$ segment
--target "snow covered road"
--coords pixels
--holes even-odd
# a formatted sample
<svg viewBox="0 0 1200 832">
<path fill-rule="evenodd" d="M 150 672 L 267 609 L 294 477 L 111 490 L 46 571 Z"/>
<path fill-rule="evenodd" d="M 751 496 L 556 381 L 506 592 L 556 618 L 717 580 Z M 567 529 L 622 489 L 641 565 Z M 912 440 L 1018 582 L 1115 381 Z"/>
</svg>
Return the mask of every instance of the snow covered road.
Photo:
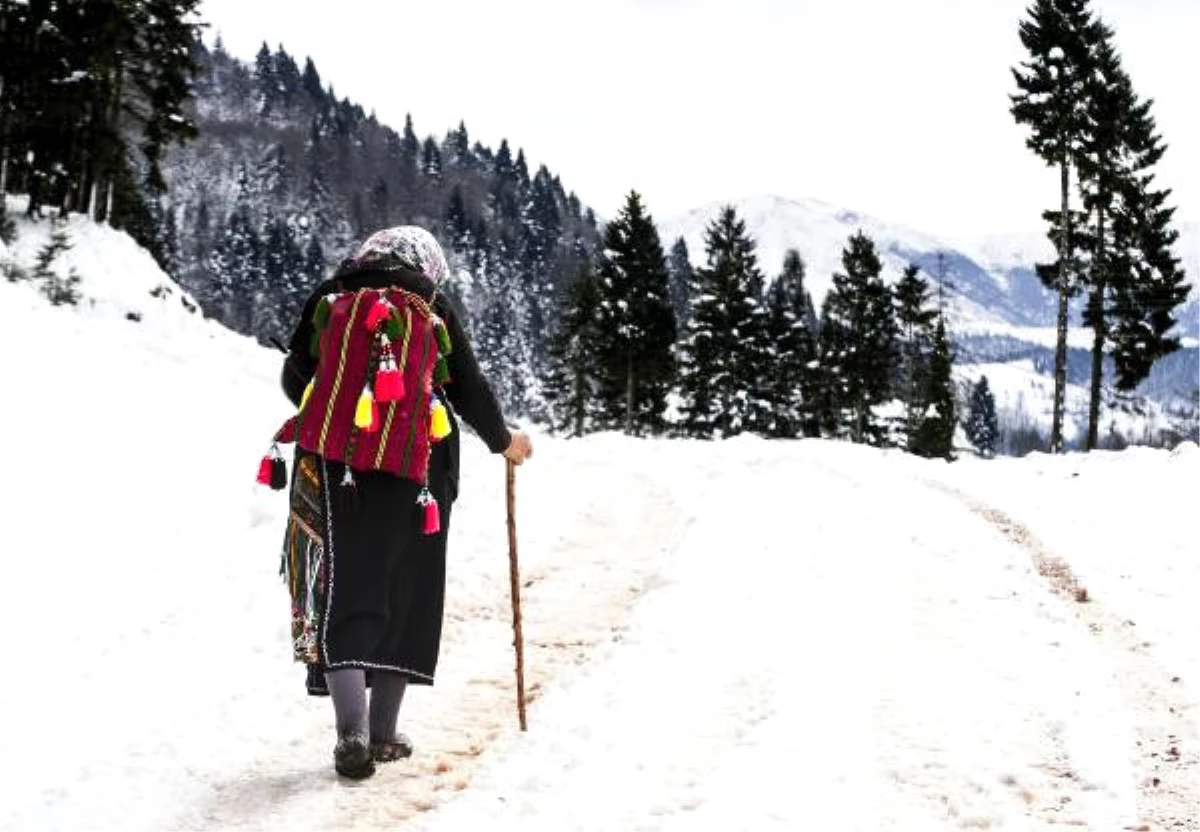
<svg viewBox="0 0 1200 832">
<path fill-rule="evenodd" d="M 661 564 L 657 589 L 640 604 L 625 640 L 539 704 L 530 736 L 506 741 L 490 755 L 469 793 L 419 826 L 424 829 L 470 828 L 482 822 L 514 829 L 789 829 L 808 822 L 824 829 L 1041 828 L 1063 824 L 1098 830 L 1143 824 L 1133 761 L 1136 741 L 1127 706 L 1106 654 L 1037 571 L 1029 555 L 955 497 L 925 485 L 901 465 L 880 464 L 880 452 L 818 443 L 769 443 L 741 440 L 716 446 L 678 445 L 655 448 L 653 466 L 667 471 L 690 522 L 683 543 Z M 1189 805 L 1175 801 L 1166 819 L 1187 825 Z"/>
</svg>

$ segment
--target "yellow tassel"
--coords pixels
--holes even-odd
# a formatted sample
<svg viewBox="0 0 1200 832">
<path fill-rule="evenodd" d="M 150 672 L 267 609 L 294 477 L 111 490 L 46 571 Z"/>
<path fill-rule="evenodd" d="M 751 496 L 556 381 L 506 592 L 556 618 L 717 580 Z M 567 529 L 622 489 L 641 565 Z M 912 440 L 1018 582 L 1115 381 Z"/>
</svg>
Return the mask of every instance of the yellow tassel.
<svg viewBox="0 0 1200 832">
<path fill-rule="evenodd" d="M 451 433 L 451 426 L 446 408 L 439 400 L 435 399 L 431 409 L 431 419 L 430 436 L 435 440 L 439 440 L 443 439 Z"/>
<path fill-rule="evenodd" d="M 303 392 L 298 410 L 303 410 L 312 393 L 314 386 L 314 380 L 310 380 Z"/>
<path fill-rule="evenodd" d="M 356 406 L 354 422 L 356 427 L 362 430 L 369 430 L 373 424 L 374 400 L 370 388 L 365 388 L 360 396 Z"/>
</svg>

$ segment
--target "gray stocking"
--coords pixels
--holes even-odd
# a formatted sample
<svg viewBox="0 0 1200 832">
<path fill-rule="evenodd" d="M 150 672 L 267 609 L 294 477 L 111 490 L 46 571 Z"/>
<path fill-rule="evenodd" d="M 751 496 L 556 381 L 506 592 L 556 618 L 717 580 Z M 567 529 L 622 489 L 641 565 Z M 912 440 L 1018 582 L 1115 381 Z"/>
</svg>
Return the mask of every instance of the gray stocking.
<svg viewBox="0 0 1200 832">
<path fill-rule="evenodd" d="M 358 668 L 347 668 L 326 672 L 326 680 L 335 711 L 335 718 L 338 735 L 356 734 L 365 737 L 367 733 L 367 708 L 365 672 Z"/>
<path fill-rule="evenodd" d="M 370 737 L 375 741 L 391 742 L 395 739 L 398 714 L 406 688 L 407 680 L 405 676 L 398 673 L 377 671 L 373 675 L 369 715 Z"/>
</svg>

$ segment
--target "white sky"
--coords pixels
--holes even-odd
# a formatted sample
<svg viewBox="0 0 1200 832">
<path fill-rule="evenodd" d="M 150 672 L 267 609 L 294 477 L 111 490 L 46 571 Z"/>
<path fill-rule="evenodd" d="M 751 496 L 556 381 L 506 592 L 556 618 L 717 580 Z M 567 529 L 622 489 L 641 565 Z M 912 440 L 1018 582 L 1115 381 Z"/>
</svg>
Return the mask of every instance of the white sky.
<svg viewBox="0 0 1200 832">
<path fill-rule="evenodd" d="M 301 60 L 311 54 L 325 82 L 399 129 L 410 112 L 419 135 L 441 135 L 464 119 L 472 138 L 496 148 L 502 137 L 524 149 L 532 167 L 543 162 L 603 217 L 615 213 L 628 189 L 640 190 L 654 216 L 667 216 L 705 203 L 762 193 L 816 198 L 943 236 L 1041 229 L 1040 212 L 1055 202 L 1058 178 L 1024 147 L 1025 132 L 1009 116 L 1010 68 L 1025 56 L 1016 33 L 1027 4 L 1021 0 L 739 0 L 612 0 L 596 3 L 532 0 L 388 3 L 381 0 L 205 0 L 200 10 L 234 55 L 250 59 L 264 40 Z M 1154 115 L 1170 149 L 1159 167 L 1160 181 L 1173 189 L 1180 219 L 1200 218 L 1200 129 L 1193 80 L 1200 76 L 1200 4 L 1192 0 L 1093 0 L 1092 6 L 1116 29 L 1118 46 L 1139 94 L 1155 99 Z"/>
</svg>

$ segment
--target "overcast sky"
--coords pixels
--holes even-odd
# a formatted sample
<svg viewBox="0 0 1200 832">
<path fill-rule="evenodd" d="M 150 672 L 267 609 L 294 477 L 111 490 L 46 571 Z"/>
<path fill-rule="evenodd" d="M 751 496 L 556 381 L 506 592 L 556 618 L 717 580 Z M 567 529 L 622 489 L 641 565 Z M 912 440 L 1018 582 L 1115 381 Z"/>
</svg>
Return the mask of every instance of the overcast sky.
<svg viewBox="0 0 1200 832">
<path fill-rule="evenodd" d="M 442 135 L 463 119 L 472 138 L 496 148 L 503 137 L 524 150 L 532 168 L 544 163 L 601 216 L 612 216 L 630 188 L 640 191 L 655 216 L 671 215 L 708 202 L 763 193 L 818 199 L 946 236 L 1041 229 L 1040 212 L 1057 200 L 1057 177 L 1024 147 L 1025 132 L 1012 122 L 1007 95 L 1014 90 L 1009 69 L 1024 57 L 1016 32 L 1027 4 L 1021 0 L 612 0 L 600 3 L 563 0 L 204 0 L 201 13 L 232 54 L 250 60 L 264 40 L 302 60 L 312 56 L 325 82 L 399 130 L 410 112 L 418 135 Z M 1116 31 L 1117 44 L 1139 95 L 1155 99 L 1154 115 L 1170 149 L 1158 169 L 1160 181 L 1173 189 L 1179 218 L 1200 219 L 1200 135 L 1195 78 L 1200 78 L 1200 3 L 1195 0 L 1093 0 L 1092 6 Z"/>
</svg>

